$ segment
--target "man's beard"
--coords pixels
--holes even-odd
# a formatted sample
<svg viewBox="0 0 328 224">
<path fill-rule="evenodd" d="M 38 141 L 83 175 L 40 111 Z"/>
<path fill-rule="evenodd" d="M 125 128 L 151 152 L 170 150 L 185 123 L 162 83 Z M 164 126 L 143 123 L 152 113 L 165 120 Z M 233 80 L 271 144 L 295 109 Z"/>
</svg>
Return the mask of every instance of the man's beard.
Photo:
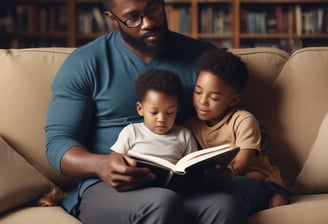
<svg viewBox="0 0 328 224">
<path fill-rule="evenodd" d="M 120 33 L 122 38 L 126 44 L 127 44 L 141 53 L 147 56 L 154 56 L 158 54 L 167 48 L 167 35 L 168 31 L 167 22 L 165 21 L 164 25 L 156 27 L 153 28 L 155 29 L 150 30 L 142 36 L 138 38 L 132 36 L 125 32 L 123 29 L 119 28 Z M 161 36 L 158 41 L 152 44 L 146 44 L 143 40 L 146 36 L 151 34 L 153 32 L 157 32 L 160 28 Z"/>
</svg>

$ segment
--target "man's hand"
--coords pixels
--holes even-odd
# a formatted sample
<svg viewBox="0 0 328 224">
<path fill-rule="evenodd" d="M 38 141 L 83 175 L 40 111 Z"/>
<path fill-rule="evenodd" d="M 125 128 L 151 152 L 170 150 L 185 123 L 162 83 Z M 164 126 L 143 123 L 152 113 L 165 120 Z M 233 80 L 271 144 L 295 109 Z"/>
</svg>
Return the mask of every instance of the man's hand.
<svg viewBox="0 0 328 224">
<path fill-rule="evenodd" d="M 106 183 L 114 188 L 118 191 L 125 191 L 133 189 L 139 187 L 148 183 L 155 179 L 155 175 L 147 168 L 142 168 L 136 167 L 137 161 L 125 155 L 114 152 L 110 153 L 112 154 L 106 156 L 101 159 L 97 165 L 98 166 L 97 173 L 100 178 Z"/>
<path fill-rule="evenodd" d="M 155 175 L 151 173 L 149 169 L 136 167 L 136 161 L 128 156 L 124 155 L 114 152 L 108 155 L 98 154 L 91 153 L 83 148 L 79 147 L 73 147 L 65 153 L 61 161 L 61 166 L 62 172 L 68 175 L 79 177 L 94 177 L 96 176 L 100 178 L 106 183 L 114 188 L 119 191 L 124 191 L 136 188 L 148 183 L 155 179 Z"/>
</svg>

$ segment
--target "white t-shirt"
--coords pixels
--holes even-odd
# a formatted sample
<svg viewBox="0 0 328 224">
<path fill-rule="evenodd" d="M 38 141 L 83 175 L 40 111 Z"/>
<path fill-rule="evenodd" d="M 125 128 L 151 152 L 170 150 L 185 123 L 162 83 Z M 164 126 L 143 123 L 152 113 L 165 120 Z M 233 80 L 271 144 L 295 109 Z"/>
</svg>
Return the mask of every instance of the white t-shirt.
<svg viewBox="0 0 328 224">
<path fill-rule="evenodd" d="M 175 125 L 170 132 L 164 135 L 160 135 L 156 134 L 151 131 L 142 123 L 134 123 L 126 126 L 120 133 L 117 140 L 111 148 L 111 150 L 115 151 L 122 154 L 126 154 L 130 150 L 134 150 L 148 155 L 157 156 L 167 160 L 175 164 L 179 159 L 188 154 L 192 152 L 197 150 L 197 144 L 190 131 L 184 127 Z"/>
</svg>

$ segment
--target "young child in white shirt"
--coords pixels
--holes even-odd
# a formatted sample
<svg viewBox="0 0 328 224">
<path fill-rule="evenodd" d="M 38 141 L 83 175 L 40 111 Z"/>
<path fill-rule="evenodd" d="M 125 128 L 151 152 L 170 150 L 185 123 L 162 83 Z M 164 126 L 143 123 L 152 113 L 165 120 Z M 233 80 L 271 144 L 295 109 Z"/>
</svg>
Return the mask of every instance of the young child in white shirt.
<svg viewBox="0 0 328 224">
<path fill-rule="evenodd" d="M 197 145 L 190 131 L 184 127 L 175 124 L 176 117 L 178 112 L 182 95 L 182 85 L 178 76 L 174 73 L 170 71 L 161 69 L 153 69 L 145 72 L 139 76 L 136 82 L 136 92 L 137 100 L 136 107 L 138 114 L 144 118 L 144 122 L 140 123 L 132 123 L 123 128 L 119 135 L 118 139 L 110 149 L 117 153 L 126 154 L 130 150 L 135 150 L 141 153 L 154 156 L 158 156 L 169 161 L 174 164 L 181 158 L 189 153 L 197 150 Z"/>
</svg>

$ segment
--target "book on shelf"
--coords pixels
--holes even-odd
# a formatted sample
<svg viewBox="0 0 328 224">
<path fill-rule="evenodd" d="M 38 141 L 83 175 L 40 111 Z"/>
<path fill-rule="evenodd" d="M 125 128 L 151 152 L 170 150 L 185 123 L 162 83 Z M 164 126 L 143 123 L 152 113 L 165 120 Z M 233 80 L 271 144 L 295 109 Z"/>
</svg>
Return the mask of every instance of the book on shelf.
<svg viewBox="0 0 328 224">
<path fill-rule="evenodd" d="M 322 15 L 321 19 L 322 17 L 322 20 L 320 24 L 321 24 L 321 29 L 319 30 L 323 33 L 327 33 L 328 31 L 328 7 L 327 7 L 323 9 Z"/>
<path fill-rule="evenodd" d="M 213 168 L 215 164 L 219 164 L 224 167 L 228 165 L 236 155 L 239 151 L 240 147 L 227 144 L 223 145 L 217 146 L 209 148 L 199 150 L 189 154 L 180 159 L 176 164 L 174 164 L 162 158 L 154 156 L 142 154 L 132 150 L 128 150 L 128 155 L 133 158 L 136 159 L 139 167 L 146 167 L 150 169 L 156 176 L 155 182 L 154 182 L 156 186 L 167 187 L 172 189 L 176 189 L 182 183 L 186 183 L 190 180 L 201 176 L 206 169 Z"/>
<path fill-rule="evenodd" d="M 105 15 L 101 10 L 101 8 L 97 6 L 95 6 L 91 8 L 81 8 L 83 7 L 78 8 L 77 13 L 77 17 L 78 21 L 77 22 L 78 26 L 77 29 L 78 33 L 90 34 L 91 33 L 102 33 L 111 31 L 115 29 L 112 23 L 111 22 Z"/>
<path fill-rule="evenodd" d="M 303 9 L 301 5 L 297 4 L 295 7 L 295 20 L 296 34 L 300 35 L 305 34 L 310 34 L 327 33 L 328 13 L 328 7 L 318 6 L 319 7 L 304 8 Z"/>
<path fill-rule="evenodd" d="M 275 7 L 276 15 L 277 27 L 276 32 L 279 33 L 283 33 L 284 31 L 284 16 L 283 7 L 282 5 L 278 5 Z"/>
<path fill-rule="evenodd" d="M 191 32 L 191 8 L 188 6 L 180 6 L 178 7 L 170 4 L 165 6 L 166 10 L 168 26 L 170 30 L 181 33 L 188 34 Z"/>
<path fill-rule="evenodd" d="M 223 9 L 214 7 L 212 6 L 207 6 L 209 7 L 204 7 L 200 8 L 199 19 L 199 23 L 198 21 L 199 28 L 198 28 L 200 33 L 217 33 L 221 34 L 230 32 L 230 22 L 228 9 L 227 9 L 223 7 Z"/>
</svg>

